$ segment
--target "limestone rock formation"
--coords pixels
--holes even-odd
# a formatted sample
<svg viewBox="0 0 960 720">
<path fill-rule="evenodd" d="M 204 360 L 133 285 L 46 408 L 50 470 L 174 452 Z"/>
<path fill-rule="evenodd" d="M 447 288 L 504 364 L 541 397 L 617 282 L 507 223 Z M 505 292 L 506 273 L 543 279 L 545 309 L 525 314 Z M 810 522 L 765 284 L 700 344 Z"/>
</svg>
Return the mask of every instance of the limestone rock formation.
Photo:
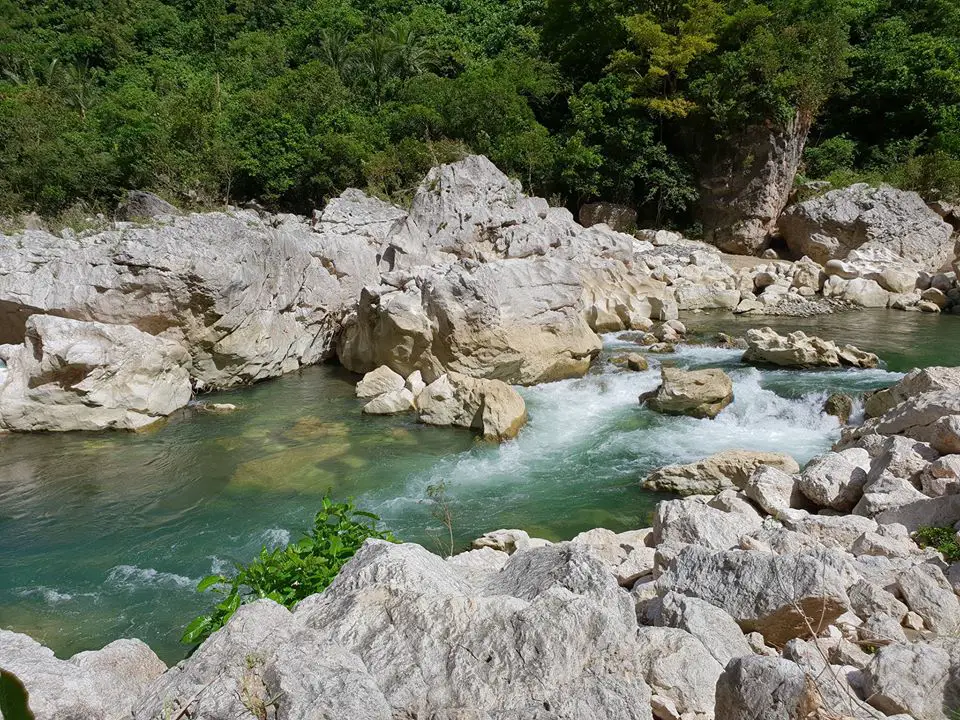
<svg viewBox="0 0 960 720">
<path fill-rule="evenodd" d="M 835 343 L 813 336 L 808 336 L 801 331 L 796 331 L 786 336 L 780 336 L 770 327 L 752 329 L 747 332 L 748 348 L 743 356 L 743 362 L 753 364 L 800 368 L 849 366 L 864 368 L 879 367 L 879 359 L 876 355 L 861 350 L 851 345 L 839 346 Z"/>
<path fill-rule="evenodd" d="M 810 118 L 802 112 L 782 126 L 756 126 L 745 130 L 737 142 L 730 144 L 734 151 L 717 159 L 703 176 L 701 209 L 706 240 L 726 252 L 758 256 L 769 245 L 777 220 L 788 201 L 810 127 Z"/>
<path fill-rule="evenodd" d="M 200 720 L 242 716 L 245 699 L 264 702 L 282 693 L 285 717 L 389 718 L 404 717 L 471 718 L 563 717 L 574 719 L 651 720 L 650 692 L 645 679 L 648 671 L 640 660 L 635 617 L 628 596 L 586 548 L 573 545 L 537 548 L 514 553 L 492 577 L 444 560 L 417 546 L 368 541 L 323 594 L 306 599 L 291 613 L 266 600 L 245 607 L 189 659 L 160 678 L 133 714 L 137 720 L 152 720 L 166 708 L 182 708 L 204 687 L 203 697 L 192 706 L 191 717 Z"/>
<path fill-rule="evenodd" d="M 0 629 L 0 669 L 16 677 L 27 692 L 30 709 L 37 720 L 70 720 L 74 718 L 102 718 L 106 720 L 121 720 L 130 717 L 132 709 L 147 689 L 167 668 L 145 644 L 138 640 L 117 640 L 97 651 L 80 652 L 67 660 L 56 659 L 53 652 L 26 635 Z"/>
<path fill-rule="evenodd" d="M 733 401 L 733 385 L 731 379 L 722 370 L 714 369 L 688 371 L 667 367 L 661 367 L 662 383 L 658 389 L 642 396 L 640 400 L 653 410 L 666 414 L 677 415 L 687 415 L 700 418 L 713 418 Z"/>
<path fill-rule="evenodd" d="M 451 372 L 443 375 L 425 387 L 417 398 L 417 405 L 420 421 L 434 425 L 451 425 L 472 428 L 479 431 L 484 438 L 499 441 L 515 437 L 527 419 L 525 404 L 522 397 L 510 386 L 500 380 L 477 379 Z"/>
<path fill-rule="evenodd" d="M 177 342 L 190 352 L 189 373 L 198 386 L 208 389 L 228 387 L 276 376 L 330 355 L 336 325 L 350 294 L 343 291 L 336 278 L 311 252 L 315 245 L 314 234 L 305 223 L 291 221 L 270 225 L 251 212 L 195 214 L 145 226 L 121 226 L 82 238 L 29 231 L 0 241 L 0 343 L 22 343 L 27 318 L 33 315 L 54 315 L 79 320 L 130 326 Z"/>
<path fill-rule="evenodd" d="M 727 488 L 743 487 L 754 470 L 761 465 L 769 465 L 790 474 L 799 472 L 799 466 L 793 458 L 784 453 L 741 450 L 727 450 L 689 464 L 665 466 L 651 473 L 643 482 L 644 489 L 673 493 L 681 495 L 716 494 Z"/>
<path fill-rule="evenodd" d="M 0 345 L 0 358 L 8 368 L 0 378 L 0 430 L 31 431 L 92 430 L 116 429 L 137 430 L 153 423 L 187 404 L 192 395 L 189 372 L 190 356 L 181 345 L 171 340 L 150 335 L 130 326 L 77 321 L 48 315 L 33 315 L 26 320 L 23 345 Z"/>
<path fill-rule="evenodd" d="M 154 194 L 149 192 L 138 190 L 129 190 L 124 200 L 117 209 L 117 215 L 121 220 L 133 221 L 152 218 L 165 215 L 179 215 L 180 211 L 176 207 Z"/>
<path fill-rule="evenodd" d="M 779 230 L 796 256 L 805 255 L 822 264 L 832 259 L 845 259 L 851 251 L 877 248 L 891 252 L 895 256 L 928 272 L 937 272 L 953 258 L 952 227 L 927 206 L 917 193 L 898 190 L 889 187 L 873 188 L 864 183 L 832 191 L 789 207 L 779 219 Z"/>
</svg>

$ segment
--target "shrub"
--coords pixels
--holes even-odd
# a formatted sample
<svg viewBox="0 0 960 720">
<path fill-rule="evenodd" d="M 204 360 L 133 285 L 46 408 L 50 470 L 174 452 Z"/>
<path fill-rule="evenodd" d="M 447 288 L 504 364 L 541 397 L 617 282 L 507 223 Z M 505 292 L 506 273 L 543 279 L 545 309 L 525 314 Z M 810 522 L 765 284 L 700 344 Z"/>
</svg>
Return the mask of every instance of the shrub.
<svg viewBox="0 0 960 720">
<path fill-rule="evenodd" d="M 379 516 L 356 509 L 352 503 L 334 503 L 325 495 L 320 512 L 315 515 L 314 525 L 303 538 L 284 547 L 271 550 L 264 547 L 257 558 L 248 565 L 237 564 L 237 573 L 231 578 L 218 574 L 205 577 L 196 588 L 201 592 L 211 589 L 225 596 L 209 613 L 195 618 L 186 628 L 180 641 L 190 644 L 201 642 L 227 622 L 241 605 L 259 599 L 268 598 L 289 608 L 308 596 L 324 590 L 333 580 L 342 566 L 348 561 L 368 537 L 396 542 L 391 532 L 379 530 Z"/>
<path fill-rule="evenodd" d="M 946 561 L 951 562 L 960 560 L 960 544 L 957 540 L 956 531 L 951 527 L 928 527 L 920 527 L 914 535 L 914 539 L 921 548 L 932 547 L 942 553 Z"/>
<path fill-rule="evenodd" d="M 808 146 L 804 153 L 804 158 L 807 175 L 814 178 L 825 178 L 834 173 L 850 170 L 854 165 L 856 154 L 856 144 L 843 134 L 826 140 L 815 146 Z"/>
</svg>

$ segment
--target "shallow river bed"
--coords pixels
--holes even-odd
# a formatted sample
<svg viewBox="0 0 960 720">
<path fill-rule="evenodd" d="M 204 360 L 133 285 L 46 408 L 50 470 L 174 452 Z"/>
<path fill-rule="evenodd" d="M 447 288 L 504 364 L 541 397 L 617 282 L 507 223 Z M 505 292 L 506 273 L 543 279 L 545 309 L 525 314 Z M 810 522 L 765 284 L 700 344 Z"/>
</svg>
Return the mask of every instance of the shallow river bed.
<svg viewBox="0 0 960 720">
<path fill-rule="evenodd" d="M 425 499 L 428 486 L 443 481 L 452 506 L 455 540 L 461 545 L 487 530 L 518 526 L 544 538 L 563 539 L 597 525 L 617 530 L 645 526 L 660 496 L 640 490 L 638 483 L 651 469 L 670 463 L 690 461 L 727 448 L 784 450 L 801 462 L 828 449 L 839 434 L 837 422 L 820 411 L 827 394 L 838 389 L 856 393 L 890 384 L 915 365 L 955 364 L 960 344 L 960 318 L 874 310 L 810 319 L 734 318 L 727 314 L 684 317 L 693 334 L 742 333 L 748 328 L 769 323 L 781 332 L 800 329 L 876 351 L 888 364 L 885 370 L 817 372 L 761 371 L 739 364 L 740 351 L 682 345 L 675 355 L 653 356 L 649 372 L 620 371 L 608 362 L 610 354 L 637 347 L 608 335 L 604 355 L 586 377 L 522 390 L 531 420 L 516 441 L 498 447 L 479 441 L 466 431 L 423 427 L 409 417 L 364 417 L 353 394 L 354 377 L 335 366 L 316 367 L 244 390 L 216 395 L 216 401 L 236 403 L 240 410 L 224 416 L 185 411 L 155 431 L 139 434 L 0 435 L 0 627 L 28 632 L 64 656 L 126 636 L 144 638 L 168 663 L 181 658 L 185 649 L 177 640 L 183 626 L 212 600 L 194 591 L 198 578 L 252 557 L 262 545 L 282 544 L 307 525 L 325 491 L 380 514 L 399 537 L 439 548 L 440 530 Z M 714 421 L 663 417 L 638 406 L 637 395 L 658 385 L 660 361 L 687 367 L 724 367 L 735 379 L 735 402 Z"/>
</svg>

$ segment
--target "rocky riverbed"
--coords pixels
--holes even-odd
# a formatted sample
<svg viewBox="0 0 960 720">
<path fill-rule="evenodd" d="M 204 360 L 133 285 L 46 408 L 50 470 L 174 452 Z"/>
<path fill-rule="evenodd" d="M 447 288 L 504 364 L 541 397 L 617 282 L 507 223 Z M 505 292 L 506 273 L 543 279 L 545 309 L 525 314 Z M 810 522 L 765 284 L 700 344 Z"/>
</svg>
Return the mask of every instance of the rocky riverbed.
<svg viewBox="0 0 960 720">
<path fill-rule="evenodd" d="M 883 718 L 945 719 L 960 708 L 960 563 L 915 542 L 918 529 L 960 524 L 960 370 L 938 366 L 893 376 L 869 345 L 761 327 L 694 348 L 679 312 L 726 308 L 742 316 L 813 316 L 853 307 L 951 311 L 958 303 L 950 226 L 908 193 L 852 188 L 794 205 L 780 221 L 785 242 L 803 259 L 735 267 L 715 249 L 668 232 L 617 233 L 602 225 L 583 228 L 566 211 L 529 196 L 482 157 L 431 170 L 407 211 L 350 190 L 312 219 L 240 211 L 183 217 L 166 212 L 149 224 L 122 223 L 82 236 L 28 231 L 0 243 L 0 430 L 140 430 L 184 409 L 197 393 L 249 384 L 334 358 L 357 375 L 356 414 L 414 416 L 423 424 L 462 426 L 480 432 L 500 459 L 525 450 L 524 438 L 559 447 L 591 422 L 591 398 L 618 387 L 641 423 L 630 436 L 597 422 L 598 444 L 628 440 L 690 447 L 684 466 L 661 461 L 630 482 L 683 497 L 652 497 L 650 522 L 587 530 L 568 540 L 541 537 L 532 526 L 486 532 L 465 552 L 444 558 L 416 544 L 368 541 L 327 590 L 287 610 L 267 600 L 246 606 L 189 657 L 169 669 L 144 642 L 123 639 L 64 660 L 26 635 L 0 629 L 0 667 L 24 684 L 37 718 L 284 718 L 331 717 L 474 719 L 542 718 L 708 720 Z M 575 386 L 584 391 L 556 425 L 537 428 L 537 402 Z M 291 429 L 352 466 L 333 425 L 320 421 Z M 785 374 L 807 379 L 818 391 L 784 398 L 766 387 Z M 846 426 L 824 412 L 829 385 L 849 392 Z M 115 583 L 158 570 L 118 565 L 109 572 Z M 211 402 L 188 412 L 244 413 L 242 404 Z M 744 442 L 709 441 L 732 426 Z"/>
</svg>

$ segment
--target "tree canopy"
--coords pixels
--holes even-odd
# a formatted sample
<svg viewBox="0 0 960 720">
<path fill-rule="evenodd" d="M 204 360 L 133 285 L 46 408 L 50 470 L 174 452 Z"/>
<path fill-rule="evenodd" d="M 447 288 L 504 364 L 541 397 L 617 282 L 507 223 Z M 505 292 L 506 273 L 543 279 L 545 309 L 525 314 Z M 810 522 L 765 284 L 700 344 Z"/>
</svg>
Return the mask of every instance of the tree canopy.
<svg viewBox="0 0 960 720">
<path fill-rule="evenodd" d="M 953 0 L 323 0 L 43 0 L 29 3 L 0 0 L 0 214 L 31 210 L 53 215 L 79 202 L 108 208 L 128 188 L 151 189 L 180 204 L 208 207 L 255 198 L 269 207 L 306 212 L 353 185 L 403 203 L 429 166 L 471 152 L 483 153 L 534 190 L 571 206 L 596 198 L 624 202 L 640 208 L 642 219 L 683 225 L 693 222 L 700 157 L 747 127 L 783 123 L 799 111 L 815 121 L 804 172 L 809 177 L 892 179 L 915 189 L 960 193 L 960 10 Z"/>
</svg>

